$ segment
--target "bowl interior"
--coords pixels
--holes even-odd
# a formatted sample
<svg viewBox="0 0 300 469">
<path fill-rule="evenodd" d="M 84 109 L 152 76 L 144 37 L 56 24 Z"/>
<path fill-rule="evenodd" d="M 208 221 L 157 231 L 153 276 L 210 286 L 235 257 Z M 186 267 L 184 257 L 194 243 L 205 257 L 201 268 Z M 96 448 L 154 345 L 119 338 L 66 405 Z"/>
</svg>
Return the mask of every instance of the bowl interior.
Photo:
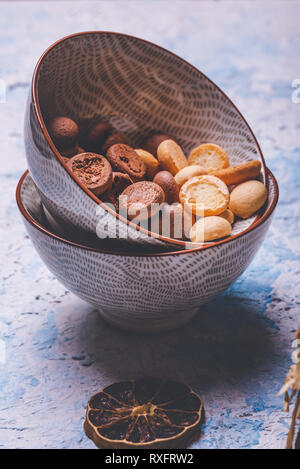
<svg viewBox="0 0 300 469">
<path fill-rule="evenodd" d="M 91 249 L 102 252 L 109 252 L 115 254 L 138 255 L 163 255 L 178 254 L 195 250 L 204 249 L 211 246 L 209 243 L 205 244 L 200 247 L 196 247 L 182 251 L 175 251 L 171 249 L 167 252 L 151 252 L 147 249 L 146 254 L 142 247 L 136 246 L 134 251 L 130 252 L 127 247 L 118 246 L 118 250 L 111 240 L 89 239 L 84 236 L 84 239 L 65 232 L 64 228 L 57 223 L 54 226 L 51 222 L 51 219 L 47 218 L 37 189 L 28 171 L 27 170 L 21 178 L 17 187 L 16 196 L 19 208 L 21 212 L 32 225 L 49 235 L 57 238 L 66 243 L 74 243 L 79 247 Z M 276 206 L 278 199 L 278 188 L 276 180 L 271 172 L 268 169 L 267 180 L 269 192 L 268 199 L 258 224 L 267 219 L 271 214 Z M 229 242 L 234 238 L 232 237 L 213 244 L 220 244 Z M 255 229 L 255 227 L 249 229 Z"/>
<path fill-rule="evenodd" d="M 143 139 L 153 131 L 161 131 L 176 137 L 187 154 L 195 146 L 204 142 L 213 142 L 223 146 L 228 153 L 231 165 L 254 159 L 263 159 L 259 146 L 250 128 L 235 106 L 216 85 L 191 65 L 169 51 L 141 39 L 117 33 L 101 32 L 92 32 L 73 35 L 59 41 L 44 54 L 37 68 L 35 80 L 36 96 L 41 114 L 45 124 L 55 115 L 67 115 L 84 127 L 85 123 L 94 120 L 102 119 L 111 123 L 115 129 L 125 133 L 134 147 L 139 147 Z"/>
</svg>

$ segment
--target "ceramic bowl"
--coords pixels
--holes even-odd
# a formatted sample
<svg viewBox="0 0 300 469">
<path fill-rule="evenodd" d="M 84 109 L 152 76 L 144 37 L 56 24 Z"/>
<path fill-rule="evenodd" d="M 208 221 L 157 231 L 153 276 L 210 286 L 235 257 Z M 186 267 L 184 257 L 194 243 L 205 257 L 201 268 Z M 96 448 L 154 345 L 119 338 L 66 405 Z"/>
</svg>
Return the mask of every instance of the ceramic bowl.
<svg viewBox="0 0 300 469">
<path fill-rule="evenodd" d="M 42 55 L 35 69 L 25 117 L 25 145 L 29 169 L 38 189 L 43 203 L 54 218 L 78 230 L 95 234 L 96 230 L 100 237 L 115 237 L 117 226 L 119 233 L 119 241 L 126 245 L 139 244 L 144 247 L 151 246 L 161 250 L 170 248 L 170 244 L 179 249 L 184 248 L 184 242 L 157 235 L 146 230 L 121 217 L 80 184 L 63 164 L 59 153 L 48 134 L 46 124 L 54 115 L 67 115 L 83 126 L 86 122 L 102 119 L 111 123 L 115 129 L 127 135 L 132 146 L 138 148 L 145 137 L 155 130 L 174 136 L 187 154 L 193 147 L 204 142 L 214 142 L 225 148 L 229 155 L 231 165 L 259 158 L 262 163 L 261 179 L 265 181 L 265 165 L 261 151 L 253 133 L 239 111 L 224 93 L 209 79 L 194 67 L 176 55 L 158 46 L 143 40 L 123 34 L 107 32 L 86 32 L 69 36 L 55 43 Z M 254 217 L 235 227 L 233 236 L 238 236 L 258 219 Z"/>
<path fill-rule="evenodd" d="M 278 197 L 278 189 L 276 181 L 271 172 L 267 173 L 269 192 L 268 203 L 257 225 L 240 236 L 229 241 L 211 246 L 173 252 L 165 252 L 141 254 L 110 251 L 106 245 L 102 248 L 94 248 L 66 238 L 49 228 L 43 217 L 41 199 L 28 172 L 19 180 L 16 196 L 19 209 L 23 217 L 26 229 L 38 253 L 49 269 L 65 287 L 98 309 L 104 319 L 120 328 L 136 331 L 162 331 L 177 327 L 188 321 L 201 310 L 201 306 L 229 287 L 244 271 L 258 250 L 270 225 Z"/>
</svg>

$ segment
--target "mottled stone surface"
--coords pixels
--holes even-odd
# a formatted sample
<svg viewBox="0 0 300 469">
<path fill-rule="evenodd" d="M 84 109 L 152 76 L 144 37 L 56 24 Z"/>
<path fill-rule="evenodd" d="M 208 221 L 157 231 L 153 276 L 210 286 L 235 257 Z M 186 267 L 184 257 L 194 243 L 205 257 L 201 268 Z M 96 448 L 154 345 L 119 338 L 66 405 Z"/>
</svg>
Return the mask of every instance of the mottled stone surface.
<svg viewBox="0 0 300 469">
<path fill-rule="evenodd" d="M 300 106 L 291 102 L 292 80 L 300 77 L 298 54 L 300 47 L 300 2 L 154 1 L 124 1 L 1 3 L 0 28 L 0 79 L 6 83 L 6 103 L 0 103 L 1 167 L 0 228 L 1 232 L 0 337 L 6 346 L 6 363 L 0 363 L 0 448 L 93 448 L 81 429 L 88 397 L 102 386 L 119 379 L 147 375 L 169 376 L 186 380 L 204 397 L 206 420 L 201 437 L 192 445 L 197 448 L 283 448 L 290 418 L 282 411 L 282 399 L 276 396 L 291 360 L 291 345 L 299 319 L 300 281 L 299 204 Z M 92 308 L 64 289 L 42 264 L 26 234 L 14 200 L 15 185 L 26 167 L 23 140 L 23 119 L 25 103 L 34 66 L 42 51 L 58 38 L 76 31 L 94 29 L 115 30 L 143 37 L 166 47 L 187 59 L 214 80 L 233 100 L 244 114 L 258 138 L 268 165 L 278 178 L 281 192 L 280 201 L 272 227 L 258 255 L 245 273 L 227 292 L 205 307 L 199 317 L 180 331 L 158 336 L 136 336 L 120 332 L 104 324 Z"/>
</svg>

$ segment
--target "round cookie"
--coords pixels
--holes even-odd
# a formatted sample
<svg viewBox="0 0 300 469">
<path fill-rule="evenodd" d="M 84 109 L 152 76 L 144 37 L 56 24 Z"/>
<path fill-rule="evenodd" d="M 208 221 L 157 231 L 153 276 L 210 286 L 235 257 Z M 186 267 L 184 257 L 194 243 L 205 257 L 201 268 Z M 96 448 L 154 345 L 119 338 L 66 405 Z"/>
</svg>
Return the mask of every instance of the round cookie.
<svg viewBox="0 0 300 469">
<path fill-rule="evenodd" d="M 90 153 L 83 153 L 73 157 L 68 161 L 67 165 L 71 170 L 74 176 L 77 177 L 82 184 L 97 195 L 100 195 L 112 187 L 112 169 L 110 163 L 101 155 Z"/>
<path fill-rule="evenodd" d="M 199 146 L 193 149 L 190 154 L 188 160 L 188 165 L 201 165 L 208 173 L 212 173 L 219 170 L 229 167 L 229 159 L 227 154 L 225 150 L 218 145 L 211 143 L 207 143 Z"/>
<path fill-rule="evenodd" d="M 223 218 L 218 216 L 207 216 L 199 219 L 192 227 L 190 231 L 190 240 L 193 242 L 204 242 L 211 241 L 229 236 L 231 233 L 231 226 L 229 222 Z"/>
<path fill-rule="evenodd" d="M 196 176 L 207 174 L 207 172 L 202 166 L 198 165 L 192 165 L 182 168 L 175 176 L 175 180 L 179 187 L 180 187 L 186 182 L 193 177 Z"/>
<path fill-rule="evenodd" d="M 179 189 L 177 184 L 173 176 L 170 172 L 166 171 L 161 171 L 156 174 L 156 175 L 153 180 L 153 182 L 154 182 L 160 186 L 164 191 L 165 195 L 165 199 L 168 204 L 172 204 L 178 202 L 179 202 Z"/>
<path fill-rule="evenodd" d="M 183 152 L 180 146 L 174 141 L 169 139 L 170 140 L 164 140 L 158 147 L 157 152 L 158 160 L 162 168 L 163 169 L 170 172 L 174 176 L 183 168 L 187 165 L 187 161 Z"/>
<path fill-rule="evenodd" d="M 146 167 L 140 156 L 136 153 L 134 149 L 125 144 L 116 144 L 108 148 L 106 156 L 110 163 L 114 171 L 126 173 L 135 181 L 141 180 L 145 177 L 146 171 Z"/>
<path fill-rule="evenodd" d="M 149 181 L 140 181 L 128 186 L 122 193 L 119 198 L 119 204 L 120 210 L 124 211 L 130 219 L 134 218 L 137 220 L 145 220 L 154 215 L 159 211 L 161 204 L 165 201 L 165 196 L 162 188 L 153 182 Z"/>
<path fill-rule="evenodd" d="M 48 126 L 48 131 L 50 136 L 55 144 L 59 150 L 70 150 L 76 146 L 79 133 L 79 128 L 75 121 L 67 117 L 63 116 L 58 116 L 53 118 L 50 122 Z"/>
<path fill-rule="evenodd" d="M 208 216 L 217 215 L 225 211 L 228 205 L 229 199 L 229 192 L 227 186 L 219 179 L 210 175 L 204 175 L 200 176 L 196 176 L 188 180 L 180 189 L 179 198 L 184 208 L 190 210 L 193 214 L 201 216 Z"/>
<path fill-rule="evenodd" d="M 232 212 L 236 215 L 244 219 L 248 218 L 261 208 L 267 200 L 267 190 L 263 183 L 259 181 L 255 180 L 250 180 L 240 184 L 234 188 L 230 195 L 229 207 Z"/>
</svg>

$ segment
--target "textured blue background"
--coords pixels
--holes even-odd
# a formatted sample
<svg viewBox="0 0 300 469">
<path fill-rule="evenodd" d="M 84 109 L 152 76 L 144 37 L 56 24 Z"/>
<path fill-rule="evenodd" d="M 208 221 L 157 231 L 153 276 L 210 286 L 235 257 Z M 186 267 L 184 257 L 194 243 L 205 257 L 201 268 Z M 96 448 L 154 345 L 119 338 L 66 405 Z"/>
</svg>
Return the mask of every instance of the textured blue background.
<svg viewBox="0 0 300 469">
<path fill-rule="evenodd" d="M 0 78 L 6 84 L 6 102 L 0 104 L 1 166 L 0 228 L 1 232 L 0 337 L 6 346 L 6 362 L 0 364 L 0 448 L 92 448 L 93 444 L 83 435 L 82 422 L 88 397 L 102 386 L 118 379 L 146 375 L 165 375 L 186 380 L 203 395 L 206 411 L 206 420 L 201 437 L 193 444 L 194 448 L 283 448 L 290 418 L 282 411 L 282 400 L 276 396 L 291 360 L 291 345 L 299 319 L 300 281 L 299 204 L 300 106 L 291 102 L 292 80 L 300 77 L 299 53 L 300 47 L 300 2 L 294 1 L 110 1 L 96 2 L 0 2 Z M 103 323 L 92 308 L 65 290 L 42 264 L 27 237 L 14 200 L 14 191 L 19 177 L 26 168 L 23 140 L 23 114 L 34 65 L 45 48 L 60 37 L 77 31 L 99 29 L 124 32 L 142 37 L 166 47 L 188 60 L 211 78 L 229 95 L 245 116 L 259 140 L 268 165 L 278 178 L 281 191 L 280 202 L 273 224 L 262 248 L 248 270 L 227 292 L 204 308 L 199 317 L 180 331 L 158 336 L 137 336 L 121 333 Z"/>
</svg>

